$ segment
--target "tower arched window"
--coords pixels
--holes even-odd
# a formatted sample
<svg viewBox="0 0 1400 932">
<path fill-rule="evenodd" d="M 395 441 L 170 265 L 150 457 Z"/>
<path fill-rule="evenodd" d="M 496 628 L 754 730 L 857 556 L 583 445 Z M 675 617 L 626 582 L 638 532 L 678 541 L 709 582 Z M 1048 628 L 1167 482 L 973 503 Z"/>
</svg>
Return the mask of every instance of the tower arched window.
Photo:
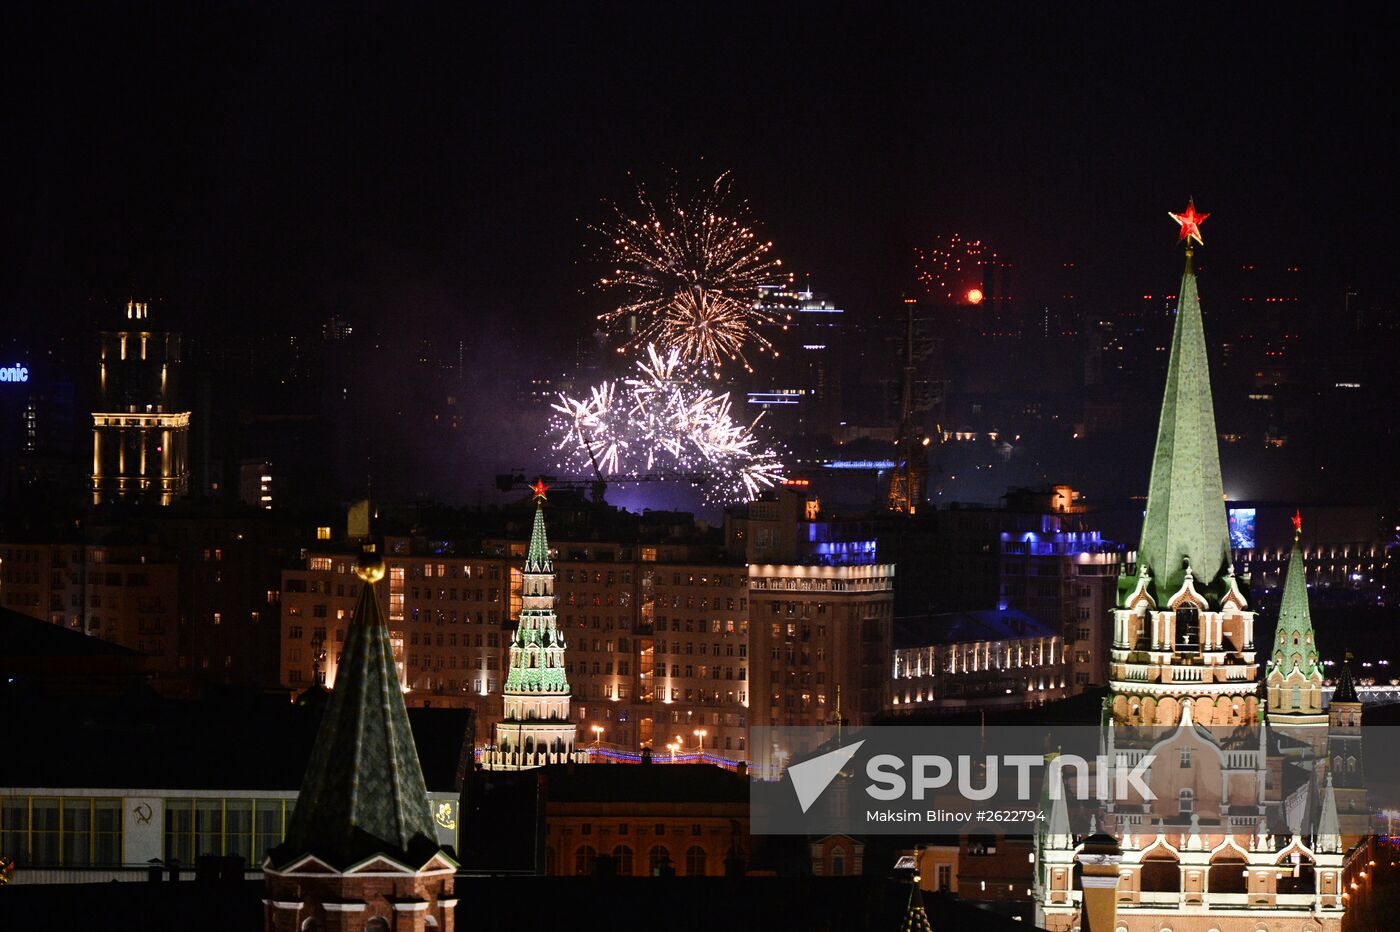
<svg viewBox="0 0 1400 932">
<path fill-rule="evenodd" d="M 845 848 L 838 846 L 832 850 L 831 857 L 831 876 L 845 876 L 846 870 Z"/>
<path fill-rule="evenodd" d="M 1191 815 L 1194 809 L 1194 791 L 1190 788 L 1183 788 L 1178 795 L 1178 815 Z"/>
</svg>

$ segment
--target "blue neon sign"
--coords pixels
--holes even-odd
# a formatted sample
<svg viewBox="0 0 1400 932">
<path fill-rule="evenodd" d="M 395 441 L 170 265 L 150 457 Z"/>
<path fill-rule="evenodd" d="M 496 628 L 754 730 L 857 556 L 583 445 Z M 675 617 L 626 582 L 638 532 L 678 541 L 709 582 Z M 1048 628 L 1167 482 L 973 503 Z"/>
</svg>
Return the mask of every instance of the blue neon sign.
<svg viewBox="0 0 1400 932">
<path fill-rule="evenodd" d="M 0 367 L 0 382 L 8 382 L 23 383 L 29 381 L 29 369 L 17 363 L 11 367 Z"/>
</svg>

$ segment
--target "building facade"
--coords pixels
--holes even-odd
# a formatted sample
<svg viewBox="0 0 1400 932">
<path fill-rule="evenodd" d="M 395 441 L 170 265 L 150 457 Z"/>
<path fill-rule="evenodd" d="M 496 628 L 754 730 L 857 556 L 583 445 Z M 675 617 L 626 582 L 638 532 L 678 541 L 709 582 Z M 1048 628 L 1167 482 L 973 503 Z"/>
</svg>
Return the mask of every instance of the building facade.
<svg viewBox="0 0 1400 932">
<path fill-rule="evenodd" d="M 894 662 L 890 672 L 889 707 L 896 712 L 953 712 L 971 709 L 1003 709 L 1032 707 L 1064 698 L 1071 693 L 1068 683 L 1068 664 L 1063 642 L 1057 630 L 1021 611 L 973 612 L 898 619 L 894 629 Z"/>
<path fill-rule="evenodd" d="M 126 328 L 101 334 L 98 403 L 93 415 L 93 471 L 91 481 L 93 504 L 116 501 L 169 505 L 187 493 L 189 481 L 188 442 L 190 411 L 181 407 L 177 389 L 181 349 L 180 334 L 149 330 L 149 304 L 131 300 L 126 306 Z"/>
</svg>

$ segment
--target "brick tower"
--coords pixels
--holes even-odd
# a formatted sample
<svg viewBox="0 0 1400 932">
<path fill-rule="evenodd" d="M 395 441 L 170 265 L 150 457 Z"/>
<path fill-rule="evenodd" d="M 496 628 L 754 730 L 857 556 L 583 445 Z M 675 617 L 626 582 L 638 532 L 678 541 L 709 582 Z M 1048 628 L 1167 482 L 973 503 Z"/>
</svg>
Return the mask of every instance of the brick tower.
<svg viewBox="0 0 1400 932">
<path fill-rule="evenodd" d="M 265 859 L 265 929 L 269 932 L 421 932 L 453 929 L 455 859 L 438 844 L 424 781 L 395 666 L 387 626 L 373 587 L 385 574 L 383 558 L 368 551 L 355 564 L 362 585 L 349 628 L 333 694 L 329 698 L 285 840 Z"/>
</svg>

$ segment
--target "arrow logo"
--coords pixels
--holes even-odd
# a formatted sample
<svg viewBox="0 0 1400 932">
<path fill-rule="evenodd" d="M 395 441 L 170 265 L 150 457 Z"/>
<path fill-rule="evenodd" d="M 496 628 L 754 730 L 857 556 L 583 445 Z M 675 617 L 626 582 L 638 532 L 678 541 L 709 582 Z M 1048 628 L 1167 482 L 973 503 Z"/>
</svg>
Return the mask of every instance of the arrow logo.
<svg viewBox="0 0 1400 932">
<path fill-rule="evenodd" d="M 791 766 L 788 770 L 789 775 L 803 813 L 807 812 L 841 770 L 851 759 L 863 744 L 864 739 L 852 744 L 821 755 Z"/>
</svg>

